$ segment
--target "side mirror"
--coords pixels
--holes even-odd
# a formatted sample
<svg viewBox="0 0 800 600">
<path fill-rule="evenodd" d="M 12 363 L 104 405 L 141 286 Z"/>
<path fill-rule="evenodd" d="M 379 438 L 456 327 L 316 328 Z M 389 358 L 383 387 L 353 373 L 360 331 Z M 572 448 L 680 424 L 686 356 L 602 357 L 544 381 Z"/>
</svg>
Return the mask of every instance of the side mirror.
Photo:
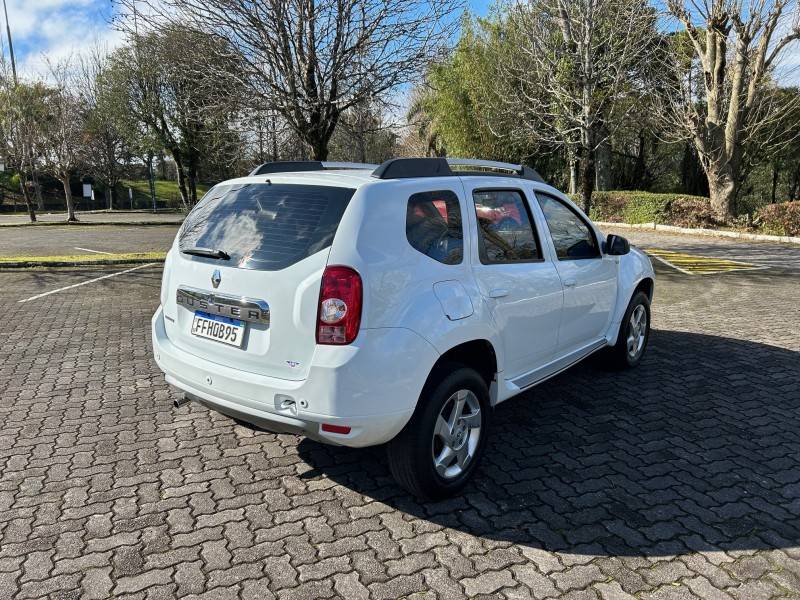
<svg viewBox="0 0 800 600">
<path fill-rule="evenodd" d="M 606 241 L 606 254 L 614 256 L 619 256 L 627 254 L 630 252 L 630 245 L 627 239 L 621 236 L 609 234 Z"/>
</svg>

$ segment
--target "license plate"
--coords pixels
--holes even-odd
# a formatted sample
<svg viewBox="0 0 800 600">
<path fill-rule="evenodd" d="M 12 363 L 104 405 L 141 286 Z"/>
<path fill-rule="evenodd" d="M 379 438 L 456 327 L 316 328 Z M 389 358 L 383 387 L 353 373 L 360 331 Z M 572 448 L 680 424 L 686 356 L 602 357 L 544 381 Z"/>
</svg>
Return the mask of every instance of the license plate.
<svg viewBox="0 0 800 600">
<path fill-rule="evenodd" d="M 192 323 L 191 333 L 196 336 L 212 340 L 237 347 L 241 347 L 243 341 L 245 329 L 245 322 L 243 321 L 222 316 L 196 311 Z"/>
</svg>

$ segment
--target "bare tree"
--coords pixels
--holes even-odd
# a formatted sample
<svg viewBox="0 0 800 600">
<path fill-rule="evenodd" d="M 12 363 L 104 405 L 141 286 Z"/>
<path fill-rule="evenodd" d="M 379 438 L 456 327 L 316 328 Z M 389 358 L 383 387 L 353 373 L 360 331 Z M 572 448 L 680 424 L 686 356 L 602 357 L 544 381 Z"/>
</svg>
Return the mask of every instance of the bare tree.
<svg viewBox="0 0 800 600">
<path fill-rule="evenodd" d="M 171 155 L 176 164 L 179 190 L 185 208 L 197 202 L 196 184 L 203 153 L 214 152 L 216 142 L 225 142 L 225 136 L 219 134 L 227 130 L 243 94 L 235 74 L 239 70 L 230 52 L 219 47 L 225 45 L 224 40 L 185 26 L 162 24 L 159 28 L 139 35 L 131 35 L 129 44 L 116 50 L 112 57 L 107 79 L 110 95 L 121 98 L 119 120 L 132 122 L 134 131 L 140 126 Z"/>
<path fill-rule="evenodd" d="M 86 134 L 85 109 L 80 98 L 71 84 L 72 68 L 70 61 L 64 61 L 58 64 L 50 64 L 50 78 L 53 83 L 53 88 L 44 98 L 44 112 L 39 126 L 40 132 L 36 147 L 36 153 L 43 166 L 44 170 L 60 181 L 64 190 L 68 223 L 77 221 L 69 177 L 82 165 Z"/>
<path fill-rule="evenodd" d="M 679 52 L 675 52 L 672 59 L 674 89 L 664 110 L 671 124 L 695 145 L 708 179 L 712 207 L 720 220 L 726 220 L 732 215 L 732 204 L 740 189 L 747 164 L 747 154 L 754 144 L 762 149 L 773 141 L 766 133 L 774 129 L 770 125 L 793 107 L 781 101 L 771 75 L 787 47 L 800 37 L 800 29 L 796 9 L 792 23 L 787 23 L 791 5 L 789 0 L 703 0 L 667 0 L 668 9 L 681 25 L 689 41 L 692 55 L 689 60 Z"/>
<path fill-rule="evenodd" d="M 132 13 L 147 15 L 151 23 L 168 22 L 213 33 L 226 41 L 243 66 L 240 76 L 253 102 L 278 112 L 310 148 L 314 159 L 327 159 L 329 142 L 343 112 L 412 80 L 425 66 L 430 58 L 448 42 L 456 24 L 452 16 L 463 4 L 463 0 L 273 0 L 265 2 L 250 0 L 122 0 Z"/>
<path fill-rule="evenodd" d="M 118 119 L 118 101 L 113 88 L 105 84 L 110 66 L 107 54 L 101 47 L 94 47 L 79 60 L 79 67 L 73 83 L 84 107 L 87 134 L 86 139 L 84 170 L 105 187 L 108 208 L 112 210 L 116 197 L 116 188 L 123 176 L 124 162 L 130 154 L 125 138 Z"/>
<path fill-rule="evenodd" d="M 396 152 L 397 140 L 396 125 L 389 114 L 381 110 L 381 105 L 365 105 L 351 108 L 342 115 L 339 125 L 330 143 L 331 155 L 334 159 L 367 163 L 381 163 L 393 157 Z"/>
<path fill-rule="evenodd" d="M 514 0 L 504 23 L 513 39 L 497 64 L 499 104 L 506 106 L 502 116 L 516 125 L 501 128 L 552 147 L 564 149 L 571 167 L 571 181 L 580 178 L 584 210 L 589 211 L 596 178 L 596 152 L 635 103 L 630 99 L 647 93 L 633 77 L 649 57 L 656 39 L 654 10 L 643 0 Z"/>
<path fill-rule="evenodd" d="M 20 190 L 32 223 L 36 221 L 34 198 L 42 197 L 38 188 L 34 152 L 41 135 L 40 124 L 43 114 L 44 100 L 50 91 L 40 83 L 17 82 L 7 71 L 7 66 L 0 57 L 0 149 L 8 165 L 16 169 L 19 175 Z"/>
</svg>

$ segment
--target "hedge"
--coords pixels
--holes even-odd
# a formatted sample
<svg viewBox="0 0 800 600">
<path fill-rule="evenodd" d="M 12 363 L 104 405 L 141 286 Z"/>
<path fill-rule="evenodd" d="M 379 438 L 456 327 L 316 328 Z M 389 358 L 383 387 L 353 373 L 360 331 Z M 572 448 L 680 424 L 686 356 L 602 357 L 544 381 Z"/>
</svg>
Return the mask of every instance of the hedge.
<svg viewBox="0 0 800 600">
<path fill-rule="evenodd" d="M 764 230 L 768 232 L 780 235 L 795 236 L 800 236 L 800 201 L 787 202 L 767 205 L 757 211 L 755 222 Z"/>
<path fill-rule="evenodd" d="M 612 222 L 622 222 L 631 224 L 646 223 L 655 223 L 688 227 L 709 227 L 717 224 L 714 218 L 708 198 L 679 194 L 664 194 L 636 191 L 609 191 L 593 193 L 591 216 L 594 220 Z"/>
</svg>

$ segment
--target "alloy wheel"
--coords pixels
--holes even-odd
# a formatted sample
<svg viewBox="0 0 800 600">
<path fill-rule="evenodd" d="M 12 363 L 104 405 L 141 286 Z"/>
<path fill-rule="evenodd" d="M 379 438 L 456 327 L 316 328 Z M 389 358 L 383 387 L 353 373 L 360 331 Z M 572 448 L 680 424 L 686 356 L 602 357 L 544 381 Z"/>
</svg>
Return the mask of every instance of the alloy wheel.
<svg viewBox="0 0 800 600">
<path fill-rule="evenodd" d="M 462 474 L 474 458 L 478 448 L 483 418 L 478 398 L 471 390 L 463 389 L 451 395 L 442 407 L 435 424 L 432 442 L 432 457 L 435 470 L 443 479 L 454 479 Z"/>
<path fill-rule="evenodd" d="M 629 322 L 627 341 L 627 351 L 630 359 L 635 360 L 639 357 L 643 350 L 647 332 L 647 313 L 644 305 L 640 304 L 635 307 L 632 313 Z"/>
</svg>

